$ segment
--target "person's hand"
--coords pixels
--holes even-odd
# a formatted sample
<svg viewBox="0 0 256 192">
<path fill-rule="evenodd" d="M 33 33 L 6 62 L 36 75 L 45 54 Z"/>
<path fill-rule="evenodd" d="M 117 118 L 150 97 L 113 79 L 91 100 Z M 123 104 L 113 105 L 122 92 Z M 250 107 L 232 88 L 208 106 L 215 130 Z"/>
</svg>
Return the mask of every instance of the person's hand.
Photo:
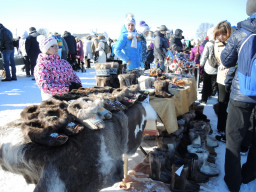
<svg viewBox="0 0 256 192">
<path fill-rule="evenodd" d="M 130 59 L 127 63 L 129 65 L 131 61 Z"/>
<path fill-rule="evenodd" d="M 225 74 L 227 77 L 228 71 L 229 73 L 229 68 L 228 68 L 226 69 L 225 70 Z"/>
</svg>

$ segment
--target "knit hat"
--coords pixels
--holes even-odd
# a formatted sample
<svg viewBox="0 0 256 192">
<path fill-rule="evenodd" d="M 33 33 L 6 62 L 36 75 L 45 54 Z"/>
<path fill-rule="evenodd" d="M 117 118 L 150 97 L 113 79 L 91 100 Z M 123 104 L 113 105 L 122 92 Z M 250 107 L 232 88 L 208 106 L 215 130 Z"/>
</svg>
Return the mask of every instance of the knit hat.
<svg viewBox="0 0 256 192">
<path fill-rule="evenodd" d="M 135 25 L 136 25 L 136 23 L 134 17 L 133 17 L 129 15 L 126 19 L 125 22 L 125 24 L 126 26 L 131 23 Z"/>
<path fill-rule="evenodd" d="M 143 34 L 150 30 L 149 26 L 144 22 L 146 21 L 140 21 L 140 25 L 137 29 L 139 32 Z"/>
<path fill-rule="evenodd" d="M 36 28 L 34 27 L 30 27 L 29 30 L 29 32 L 36 32 Z"/>
<path fill-rule="evenodd" d="M 255 12 L 256 14 L 256 0 L 247 0 L 246 8 L 246 12 L 248 16 L 250 16 L 254 14 Z"/>
<path fill-rule="evenodd" d="M 51 46 L 54 45 L 58 45 L 57 40 L 53 37 L 43 37 L 38 39 L 39 43 L 39 46 L 42 53 L 46 53 Z"/>
</svg>

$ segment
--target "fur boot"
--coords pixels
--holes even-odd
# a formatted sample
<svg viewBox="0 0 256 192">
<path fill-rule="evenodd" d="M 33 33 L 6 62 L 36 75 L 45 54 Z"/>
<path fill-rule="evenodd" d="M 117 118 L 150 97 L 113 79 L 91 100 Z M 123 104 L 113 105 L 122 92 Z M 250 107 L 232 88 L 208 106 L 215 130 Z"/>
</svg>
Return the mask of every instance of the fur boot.
<svg viewBox="0 0 256 192">
<path fill-rule="evenodd" d="M 171 186 L 171 190 L 175 192 L 177 191 L 182 192 L 194 192 L 199 191 L 200 187 L 200 185 L 193 183 L 188 180 L 187 181 L 188 173 L 188 165 L 184 162 L 179 160 L 175 160 L 175 161 L 172 165 L 172 173 Z M 182 170 L 181 171 L 180 175 L 177 174 L 179 173 L 175 172 L 182 167 L 183 166 Z"/>
<path fill-rule="evenodd" d="M 99 76 L 97 76 L 96 78 L 97 86 L 101 87 L 110 86 L 111 86 L 111 77 L 109 76 L 105 77 L 101 76 L 103 77 Z"/>
<path fill-rule="evenodd" d="M 132 85 L 132 83 L 130 79 L 130 75 L 128 74 L 121 74 L 119 75 L 118 76 L 119 82 L 120 84 L 120 88 L 125 87 Z"/>
<path fill-rule="evenodd" d="M 188 165 L 189 168 L 188 179 L 197 183 L 204 183 L 208 181 L 209 179 L 209 177 L 201 173 L 199 169 L 198 162 L 198 156 L 196 154 L 192 153 L 188 153 L 185 155 L 185 159 L 184 159 Z"/>
<path fill-rule="evenodd" d="M 144 76 L 140 76 L 138 79 L 138 83 L 140 87 L 141 90 L 145 90 L 149 92 L 150 95 L 153 95 L 155 92 L 155 88 L 154 90 L 153 86 L 155 79 L 154 77 Z"/>
<path fill-rule="evenodd" d="M 87 98 L 80 98 L 75 101 L 71 103 L 68 107 L 68 112 L 77 117 L 80 121 L 83 124 L 87 127 L 91 129 L 100 129 L 105 127 L 103 120 L 102 120 L 98 114 L 98 110 L 101 105 L 103 106 L 103 101 L 102 101 L 98 99 L 91 101 Z"/>
<path fill-rule="evenodd" d="M 157 97 L 168 98 L 173 96 L 172 94 L 168 92 L 168 84 L 170 84 L 166 81 L 163 81 L 159 80 L 154 82 L 155 92 L 155 96 Z"/>
</svg>

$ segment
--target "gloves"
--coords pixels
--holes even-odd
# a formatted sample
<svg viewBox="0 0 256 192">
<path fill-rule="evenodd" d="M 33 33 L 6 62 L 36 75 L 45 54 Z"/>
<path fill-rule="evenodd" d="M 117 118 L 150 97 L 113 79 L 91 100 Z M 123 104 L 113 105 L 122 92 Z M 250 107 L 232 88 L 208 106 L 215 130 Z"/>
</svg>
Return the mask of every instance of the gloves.
<svg viewBox="0 0 256 192">
<path fill-rule="evenodd" d="M 225 86 L 225 91 L 228 93 L 232 92 L 231 91 L 231 85 L 227 84 Z"/>
<path fill-rule="evenodd" d="M 83 86 L 79 83 L 71 82 L 71 85 L 69 87 L 69 92 L 74 89 L 77 89 Z"/>
</svg>

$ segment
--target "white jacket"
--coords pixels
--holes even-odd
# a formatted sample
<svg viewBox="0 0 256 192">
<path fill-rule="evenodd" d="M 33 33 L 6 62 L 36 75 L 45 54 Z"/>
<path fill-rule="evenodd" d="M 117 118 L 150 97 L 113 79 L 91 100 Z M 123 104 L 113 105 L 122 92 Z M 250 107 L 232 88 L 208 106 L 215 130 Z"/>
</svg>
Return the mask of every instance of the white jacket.
<svg viewBox="0 0 256 192">
<path fill-rule="evenodd" d="M 98 45 L 97 51 L 98 49 L 99 52 L 98 63 L 105 63 L 106 61 L 106 54 L 104 50 L 105 50 L 105 45 L 103 41 L 100 41 Z"/>
<path fill-rule="evenodd" d="M 25 30 L 21 37 L 19 41 L 19 52 L 21 52 L 22 56 L 27 56 L 26 50 L 25 47 L 25 43 L 26 39 L 28 36 L 28 32 L 26 31 Z"/>
<path fill-rule="evenodd" d="M 87 59 L 93 59 L 91 46 L 92 42 L 91 40 L 85 40 L 83 45 L 84 55 L 85 57 L 86 55 Z"/>
<path fill-rule="evenodd" d="M 208 60 L 210 53 L 213 49 L 214 44 L 212 42 L 208 41 L 205 46 L 203 51 L 201 55 L 200 62 L 200 66 L 204 66 L 204 70 L 207 74 L 212 75 L 218 74 L 217 73 L 218 69 L 211 66 L 210 65 L 208 61 Z"/>
</svg>

